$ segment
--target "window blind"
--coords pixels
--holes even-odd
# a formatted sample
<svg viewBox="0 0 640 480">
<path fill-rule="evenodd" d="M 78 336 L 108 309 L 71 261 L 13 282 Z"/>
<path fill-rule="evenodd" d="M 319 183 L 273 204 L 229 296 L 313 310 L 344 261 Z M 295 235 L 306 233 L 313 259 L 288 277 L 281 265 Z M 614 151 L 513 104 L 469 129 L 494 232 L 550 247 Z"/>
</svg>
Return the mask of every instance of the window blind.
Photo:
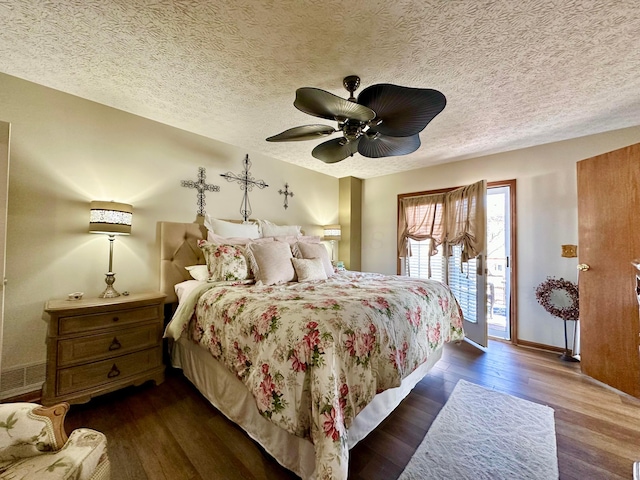
<svg viewBox="0 0 640 480">
<path fill-rule="evenodd" d="M 448 269 L 445 264 L 446 259 L 442 254 L 442 247 L 438 247 L 438 253 L 431 258 L 431 278 L 448 284 L 460 304 L 465 320 L 473 323 L 477 322 L 476 268 L 477 262 L 475 258 L 462 264 L 463 272 L 460 268 L 461 262 L 462 248 L 459 244 L 452 248 L 453 254 L 448 260 Z M 428 256 L 430 248 L 430 240 L 418 241 L 409 239 L 411 247 L 412 256 L 405 258 L 405 265 L 408 276 L 420 278 L 428 278 Z M 448 270 L 448 279 L 445 279 L 445 273 Z"/>
</svg>

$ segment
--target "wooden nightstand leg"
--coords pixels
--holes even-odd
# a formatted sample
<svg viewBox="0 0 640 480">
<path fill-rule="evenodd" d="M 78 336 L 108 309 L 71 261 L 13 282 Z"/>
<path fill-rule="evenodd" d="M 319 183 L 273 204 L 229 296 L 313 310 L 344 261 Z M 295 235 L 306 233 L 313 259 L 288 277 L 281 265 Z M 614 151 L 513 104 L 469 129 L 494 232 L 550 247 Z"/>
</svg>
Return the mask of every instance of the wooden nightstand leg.
<svg viewBox="0 0 640 480">
<path fill-rule="evenodd" d="M 164 382 L 165 378 L 165 375 L 164 370 L 153 377 L 153 380 L 156 386 L 159 385 Z"/>
</svg>

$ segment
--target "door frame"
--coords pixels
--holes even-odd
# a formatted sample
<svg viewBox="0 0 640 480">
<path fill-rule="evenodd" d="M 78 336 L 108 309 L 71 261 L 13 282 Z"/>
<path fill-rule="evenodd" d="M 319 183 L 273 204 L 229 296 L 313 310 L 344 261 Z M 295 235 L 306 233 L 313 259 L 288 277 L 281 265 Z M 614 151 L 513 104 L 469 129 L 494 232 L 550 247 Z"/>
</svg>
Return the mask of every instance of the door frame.
<svg viewBox="0 0 640 480">
<path fill-rule="evenodd" d="M 0 355 L 0 376 L 2 372 L 2 362 L 4 334 L 4 311 L 6 276 L 6 249 L 8 209 L 9 172 L 11 129 L 11 123 L 0 121 L 0 152 L 0 253 Z"/>
<path fill-rule="evenodd" d="M 499 187 L 509 187 L 509 203 L 510 210 L 509 214 L 510 232 L 509 273 L 509 287 L 510 293 L 508 301 L 509 307 L 510 341 L 491 337 L 495 340 L 518 345 L 517 320 L 517 243 L 516 186 L 516 179 L 508 180 L 487 182 L 487 189 Z"/>
</svg>

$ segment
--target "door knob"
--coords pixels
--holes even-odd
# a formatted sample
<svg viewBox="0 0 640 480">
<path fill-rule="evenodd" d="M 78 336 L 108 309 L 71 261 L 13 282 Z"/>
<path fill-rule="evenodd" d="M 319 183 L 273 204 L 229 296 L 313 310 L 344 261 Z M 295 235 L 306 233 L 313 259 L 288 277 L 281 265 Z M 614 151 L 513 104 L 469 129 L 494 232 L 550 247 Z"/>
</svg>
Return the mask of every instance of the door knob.
<svg viewBox="0 0 640 480">
<path fill-rule="evenodd" d="M 581 271 L 586 271 L 590 269 L 590 266 L 587 264 L 583 264 L 585 263 L 577 265 L 577 269 Z"/>
</svg>

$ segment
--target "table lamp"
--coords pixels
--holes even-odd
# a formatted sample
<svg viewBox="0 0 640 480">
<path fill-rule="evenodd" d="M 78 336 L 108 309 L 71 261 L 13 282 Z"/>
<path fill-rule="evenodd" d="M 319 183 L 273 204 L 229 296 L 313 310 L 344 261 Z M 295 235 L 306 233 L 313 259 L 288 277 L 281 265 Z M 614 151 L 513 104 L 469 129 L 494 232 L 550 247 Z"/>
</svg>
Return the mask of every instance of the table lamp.
<svg viewBox="0 0 640 480">
<path fill-rule="evenodd" d="M 335 261 L 334 256 L 334 245 L 335 241 L 339 241 L 341 238 L 341 225 L 328 225 L 323 227 L 324 231 L 324 235 L 323 240 L 330 241 L 331 245 L 331 259 L 333 265 Z"/>
<path fill-rule="evenodd" d="M 113 298 L 121 295 L 114 289 L 115 275 L 112 268 L 113 258 L 113 245 L 116 235 L 129 235 L 131 231 L 133 206 L 119 202 L 92 201 L 90 207 L 91 211 L 90 216 L 90 233 L 99 233 L 109 235 L 110 246 L 108 270 L 105 280 L 107 287 L 99 298 Z"/>
</svg>

